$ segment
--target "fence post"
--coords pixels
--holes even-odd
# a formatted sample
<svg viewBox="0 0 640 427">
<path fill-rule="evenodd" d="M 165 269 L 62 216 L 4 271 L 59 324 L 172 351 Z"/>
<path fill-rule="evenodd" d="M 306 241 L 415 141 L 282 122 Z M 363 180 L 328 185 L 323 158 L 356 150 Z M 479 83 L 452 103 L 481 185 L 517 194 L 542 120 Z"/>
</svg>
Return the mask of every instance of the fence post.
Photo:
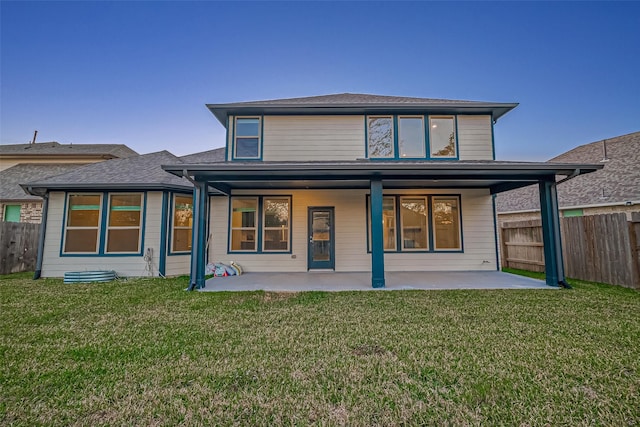
<svg viewBox="0 0 640 427">
<path fill-rule="evenodd" d="M 629 223 L 629 234 L 631 246 L 632 272 L 632 286 L 640 290 L 640 212 L 631 212 L 631 220 Z"/>
</svg>

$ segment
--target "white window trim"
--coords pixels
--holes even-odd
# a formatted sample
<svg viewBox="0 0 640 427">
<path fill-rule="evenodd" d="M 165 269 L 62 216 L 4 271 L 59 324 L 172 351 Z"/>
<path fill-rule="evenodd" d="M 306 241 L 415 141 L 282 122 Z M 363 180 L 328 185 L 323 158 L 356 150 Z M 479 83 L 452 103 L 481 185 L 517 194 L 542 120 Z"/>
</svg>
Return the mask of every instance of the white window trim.
<svg viewBox="0 0 640 427">
<path fill-rule="evenodd" d="M 143 242 L 142 241 L 142 228 L 143 220 L 145 213 L 144 193 L 129 193 L 125 192 L 121 193 L 113 193 L 109 192 L 108 196 L 107 215 L 105 223 L 106 230 L 105 233 L 104 254 L 135 254 L 140 253 Z M 119 196 L 122 195 L 140 195 L 140 214 L 138 226 L 110 226 L 109 223 L 111 211 L 111 201 L 113 196 Z M 109 230 L 127 230 L 129 229 L 138 229 L 138 248 L 134 251 L 108 251 L 109 243 Z"/>
<path fill-rule="evenodd" d="M 95 254 L 99 253 L 101 234 L 103 199 L 103 193 L 68 193 L 67 196 L 64 229 L 62 247 L 62 253 L 66 255 L 81 254 Z M 99 196 L 100 200 L 98 206 L 99 206 L 98 213 L 98 222 L 97 226 L 69 226 L 71 204 L 70 200 L 72 196 Z M 67 231 L 70 230 L 97 230 L 95 250 L 91 252 L 84 251 L 80 252 L 66 251 Z"/>
<path fill-rule="evenodd" d="M 253 160 L 261 158 L 262 146 L 262 124 L 263 116 L 234 116 L 234 138 L 233 142 L 234 146 L 233 153 L 233 158 L 241 160 L 242 159 L 251 159 Z M 245 157 L 241 157 L 237 155 L 238 142 L 239 139 L 255 139 L 257 136 L 258 142 L 258 148 L 256 156 Z M 250 136 L 237 136 L 237 121 L 243 119 L 258 119 L 258 135 Z"/>
</svg>

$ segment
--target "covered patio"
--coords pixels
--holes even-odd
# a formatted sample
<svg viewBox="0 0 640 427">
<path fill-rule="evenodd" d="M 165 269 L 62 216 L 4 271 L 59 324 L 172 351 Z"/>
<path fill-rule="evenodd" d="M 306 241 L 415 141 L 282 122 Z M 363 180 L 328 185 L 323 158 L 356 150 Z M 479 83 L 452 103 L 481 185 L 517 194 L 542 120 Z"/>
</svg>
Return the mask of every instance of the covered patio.
<svg viewBox="0 0 640 427">
<path fill-rule="evenodd" d="M 426 286 L 430 282 L 394 280 L 398 273 L 385 274 L 385 251 L 383 243 L 383 195 L 385 189 L 419 188 L 440 189 L 480 188 L 489 190 L 491 195 L 534 184 L 538 184 L 539 190 L 543 231 L 546 284 L 550 286 L 564 285 L 565 280 L 563 266 L 556 189 L 557 182 L 600 169 L 603 165 L 483 161 L 460 161 L 452 162 L 430 161 L 374 162 L 366 160 L 345 162 L 272 162 L 163 165 L 163 169 L 175 175 L 187 178 L 194 184 L 194 214 L 190 290 L 205 288 L 205 274 L 207 238 L 208 198 L 211 191 L 230 197 L 234 190 L 253 189 L 311 189 L 315 188 L 350 189 L 365 189 L 369 191 L 371 206 L 371 271 L 367 273 L 366 288 L 392 288 L 399 286 Z M 474 280 L 463 280 L 456 287 L 473 286 Z M 439 275 L 443 273 L 418 273 L 424 278 L 428 274 Z M 277 277 L 295 277 L 288 273 Z M 498 252 L 496 236 L 496 257 Z M 359 275 L 358 283 L 363 282 Z M 258 279 L 254 279 L 254 288 Z"/>
<path fill-rule="evenodd" d="M 365 272 L 325 272 L 293 273 L 247 273 L 241 276 L 215 277 L 207 280 L 205 286 L 200 291 L 212 292 L 229 291 L 303 292 L 308 291 L 324 291 L 328 292 L 349 291 L 394 290 L 442 290 L 465 289 L 559 289 L 555 287 L 548 287 L 544 281 L 497 271 L 471 271 L 467 272 L 386 272 L 386 286 L 382 288 L 372 288 L 371 283 L 371 273 Z"/>
</svg>

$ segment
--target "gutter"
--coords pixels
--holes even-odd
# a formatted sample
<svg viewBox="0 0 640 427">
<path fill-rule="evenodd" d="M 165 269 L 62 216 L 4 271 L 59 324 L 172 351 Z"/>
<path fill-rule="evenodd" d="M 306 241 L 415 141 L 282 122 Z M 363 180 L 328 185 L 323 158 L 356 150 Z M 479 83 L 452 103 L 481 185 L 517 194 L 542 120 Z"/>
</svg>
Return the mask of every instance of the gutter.
<svg viewBox="0 0 640 427">
<path fill-rule="evenodd" d="M 42 197 L 43 199 L 42 216 L 42 220 L 40 228 L 38 244 L 36 266 L 34 275 L 33 280 L 36 280 L 40 278 L 42 269 L 44 248 L 46 230 L 48 213 L 49 193 L 45 193 Z"/>
<path fill-rule="evenodd" d="M 556 182 L 556 185 L 558 185 L 571 179 L 579 175 L 580 175 L 581 170 L 578 168 L 576 169 L 575 169 L 573 173 L 560 180 Z"/>
</svg>

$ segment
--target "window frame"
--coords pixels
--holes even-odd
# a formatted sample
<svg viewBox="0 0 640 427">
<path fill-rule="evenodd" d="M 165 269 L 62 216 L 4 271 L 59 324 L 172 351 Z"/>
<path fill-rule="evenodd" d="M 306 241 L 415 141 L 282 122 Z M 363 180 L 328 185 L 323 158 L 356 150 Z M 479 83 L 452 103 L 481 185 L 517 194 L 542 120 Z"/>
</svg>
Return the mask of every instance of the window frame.
<svg viewBox="0 0 640 427">
<path fill-rule="evenodd" d="M 403 160 L 420 159 L 424 159 L 428 158 L 427 151 L 428 145 L 428 141 L 426 136 L 425 123 L 425 115 L 398 115 L 396 120 L 397 124 L 398 144 L 398 149 L 397 158 Z M 404 156 L 401 151 L 401 139 L 402 141 L 401 123 L 402 119 L 420 119 L 422 123 L 422 130 L 421 134 L 422 144 L 422 148 L 423 156 Z"/>
<path fill-rule="evenodd" d="M 397 145 L 396 118 L 396 116 L 392 115 L 386 115 L 382 114 L 380 115 L 365 115 L 365 143 L 366 155 L 368 159 L 383 160 L 392 160 L 397 158 L 397 152 L 398 154 Z M 380 119 L 383 118 L 387 118 L 391 120 L 391 143 L 392 155 L 383 157 L 382 156 L 372 157 L 370 155 L 370 150 L 369 135 L 370 137 L 369 123 L 370 119 Z"/>
<path fill-rule="evenodd" d="M 228 226 L 229 230 L 228 239 L 228 253 L 257 253 L 259 248 L 259 234 L 260 200 L 258 196 L 231 196 L 229 199 L 229 217 Z M 233 200 L 255 200 L 255 205 L 256 209 L 253 227 L 233 227 Z M 255 246 L 253 250 L 245 249 L 233 249 L 233 230 L 254 230 L 254 242 Z"/>
<path fill-rule="evenodd" d="M 3 208 L 3 221 L 6 222 L 20 223 L 21 221 L 22 205 L 20 204 L 14 204 L 8 203 L 10 204 L 5 204 Z M 9 220 L 7 219 L 8 215 L 9 208 L 17 209 L 18 218 L 17 221 Z"/>
<path fill-rule="evenodd" d="M 364 114 L 365 140 L 365 155 L 366 159 L 376 161 L 420 160 L 445 161 L 459 160 L 458 114 L 376 114 L 368 115 Z M 371 157 L 369 147 L 369 118 L 392 118 L 392 124 L 393 156 L 385 157 Z M 424 155 L 420 157 L 409 156 L 403 157 L 400 152 L 400 118 L 421 118 L 423 130 L 423 149 Z M 431 126 L 431 118 L 453 118 L 455 140 L 454 142 L 455 156 L 433 156 L 431 148 L 432 143 Z"/>
<path fill-rule="evenodd" d="M 461 198 L 456 196 L 448 195 L 434 195 L 431 202 L 432 206 L 432 215 L 433 241 L 433 250 L 436 252 L 455 252 L 462 251 L 463 246 L 462 231 L 462 219 Z M 436 225 L 435 208 L 433 207 L 438 200 L 438 199 L 447 200 L 455 199 L 457 202 L 457 208 L 458 212 L 457 216 L 458 224 L 458 236 L 459 248 L 438 248 L 436 234 L 437 234 Z"/>
<path fill-rule="evenodd" d="M 145 246 L 146 217 L 147 197 L 147 191 L 102 191 L 86 192 L 71 191 L 65 192 L 63 218 L 61 229 L 62 236 L 60 240 L 60 244 L 59 257 L 121 257 L 142 256 Z M 140 249 L 138 252 L 106 252 L 107 242 L 107 223 L 108 219 L 107 214 L 109 194 L 142 194 L 141 205 L 141 213 L 139 245 Z M 72 195 L 91 195 L 100 196 L 99 225 L 96 252 L 65 252 L 67 222 L 68 220 L 69 198 Z"/>
<path fill-rule="evenodd" d="M 103 249 L 105 255 L 120 255 L 137 254 L 141 253 L 145 243 L 142 240 L 142 226 L 145 213 L 144 193 L 140 192 L 109 192 L 107 195 L 107 208 L 105 222 L 105 235 Z M 135 195 L 140 195 L 140 205 L 139 209 L 140 214 L 139 223 L 137 226 L 113 226 L 109 225 L 111 214 L 112 196 L 122 196 L 124 195 L 128 196 Z M 138 229 L 138 249 L 134 251 L 108 251 L 109 243 L 109 231 L 114 230 L 132 230 L 134 229 Z"/>
<path fill-rule="evenodd" d="M 291 229 L 290 225 L 291 219 L 291 199 L 287 197 L 268 196 L 262 198 L 261 202 L 262 212 L 262 226 L 261 246 L 262 252 L 268 253 L 279 252 L 286 252 L 290 251 L 291 247 Z M 279 249 L 266 249 L 265 241 L 266 235 L 266 230 L 281 230 L 283 227 L 266 227 L 266 210 L 264 207 L 267 200 L 279 200 L 287 200 L 288 208 L 287 227 L 287 246 L 285 250 Z"/>
<path fill-rule="evenodd" d="M 428 146 L 429 150 L 428 155 L 429 159 L 438 160 L 455 160 L 459 159 L 458 134 L 458 124 L 457 115 L 448 115 L 445 114 L 441 115 L 428 115 L 429 141 Z M 453 156 L 434 156 L 432 148 L 432 142 L 431 131 L 432 125 L 431 123 L 432 119 L 448 119 L 451 118 L 453 122 L 454 142 L 454 148 L 455 152 Z"/>
<path fill-rule="evenodd" d="M 399 217 L 400 221 L 400 251 L 405 252 L 419 252 L 430 251 L 431 247 L 430 241 L 429 224 L 430 215 L 429 202 L 429 197 L 424 195 L 403 195 L 398 197 L 397 196 Z M 402 203 L 403 199 L 422 199 L 424 203 L 426 215 L 425 222 L 425 235 L 426 247 L 422 248 L 405 248 L 405 242 L 404 217 L 402 214 Z"/>
<path fill-rule="evenodd" d="M 293 243 L 293 217 L 293 199 L 291 195 L 279 195 L 233 195 L 228 198 L 228 215 L 227 226 L 228 230 L 227 235 L 227 254 L 291 254 Z M 288 219 L 288 239 L 287 250 L 264 250 L 264 234 L 265 229 L 264 224 L 264 199 L 288 199 L 289 218 Z M 256 222 L 256 236 L 255 238 L 256 246 L 255 250 L 248 250 L 240 249 L 236 250 L 232 249 L 232 231 L 239 228 L 232 227 L 233 199 L 253 199 L 257 200 Z"/>
<path fill-rule="evenodd" d="M 174 240 L 175 232 L 176 228 L 181 229 L 188 229 L 192 230 L 193 226 L 190 227 L 186 226 L 175 226 L 175 210 L 177 205 L 176 201 L 177 197 L 183 197 L 191 199 L 192 212 L 193 215 L 193 195 L 185 193 L 170 193 L 172 194 L 170 207 L 169 212 L 169 222 L 170 232 L 168 244 L 168 255 L 183 255 L 190 254 L 192 249 L 181 251 L 174 251 Z"/>
<path fill-rule="evenodd" d="M 462 209 L 462 194 L 409 194 L 403 193 L 401 194 L 385 194 L 382 198 L 393 197 L 395 200 L 396 250 L 385 249 L 384 253 L 464 253 L 464 239 Z M 433 201 L 438 198 L 443 198 L 456 199 L 458 204 L 459 235 L 460 249 L 436 249 L 435 244 L 435 230 L 433 210 Z M 426 202 L 427 214 L 427 248 L 418 248 L 404 249 L 404 232 L 401 215 L 401 198 L 424 198 Z M 367 253 L 371 253 L 371 209 L 370 194 L 366 194 L 366 201 Z"/>
<path fill-rule="evenodd" d="M 65 194 L 64 215 L 62 227 L 62 235 L 60 253 L 64 256 L 91 256 L 100 255 L 102 244 L 102 233 L 104 221 L 103 219 L 104 203 L 104 193 L 90 192 L 91 193 L 70 192 Z M 97 226 L 69 226 L 68 223 L 70 217 L 69 212 L 71 205 L 70 200 L 72 196 L 97 196 L 100 198 L 98 206 L 98 222 Z M 91 229 L 96 229 L 96 244 L 94 252 L 79 252 L 67 251 L 65 250 L 67 239 L 67 231 L 70 229 L 74 230 Z"/>
<path fill-rule="evenodd" d="M 250 115 L 246 116 L 234 116 L 233 119 L 232 144 L 233 144 L 232 151 L 232 160 L 251 161 L 262 160 L 262 140 L 264 117 L 263 115 Z M 258 140 L 257 155 L 249 157 L 242 157 L 237 155 L 238 139 L 254 139 L 257 137 Z M 237 136 L 237 127 L 238 121 L 244 119 L 258 119 L 258 136 Z"/>
</svg>

